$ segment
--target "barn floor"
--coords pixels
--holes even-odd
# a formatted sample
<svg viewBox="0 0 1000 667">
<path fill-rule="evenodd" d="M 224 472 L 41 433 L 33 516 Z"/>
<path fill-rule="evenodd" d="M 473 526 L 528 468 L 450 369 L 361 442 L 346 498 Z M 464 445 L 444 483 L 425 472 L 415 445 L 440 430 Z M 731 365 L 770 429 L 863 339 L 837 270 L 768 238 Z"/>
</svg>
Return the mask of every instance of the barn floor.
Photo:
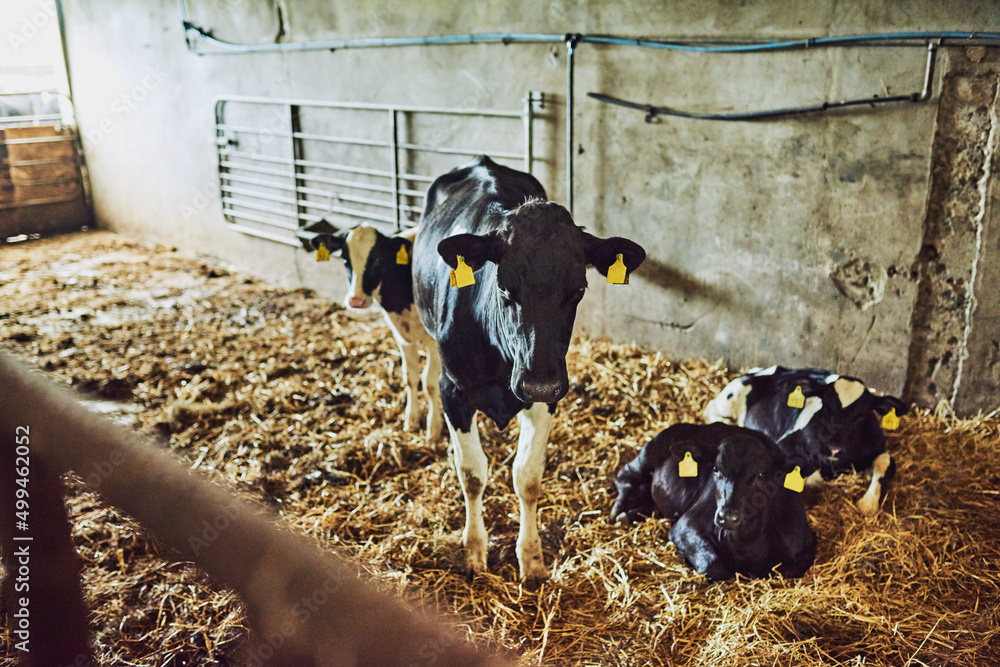
<svg viewBox="0 0 1000 667">
<path fill-rule="evenodd" d="M 0 247 L 0 347 L 60 381 L 97 395 L 90 406 L 168 445 L 194 468 L 277 511 L 290 526 L 355 559 L 383 586 L 449 615 L 476 640 L 500 650 L 523 665 L 999 665 L 1000 659 L 1000 422 L 995 416 L 964 421 L 913 411 L 889 440 L 900 470 L 880 515 L 865 521 L 852 505 L 866 485 L 862 478 L 841 479 L 806 498 L 819 545 L 816 563 L 803 579 L 709 583 L 691 571 L 667 541 L 668 525 L 659 519 L 628 528 L 608 524 L 614 473 L 648 438 L 672 422 L 696 419 L 702 405 L 734 374 L 720 365 L 678 361 L 632 346 L 576 339 L 568 359 L 572 388 L 560 407 L 549 450 L 540 520 L 552 579 L 535 592 L 522 589 L 516 581 L 517 504 L 509 480 L 516 434 L 483 427 L 492 476 L 486 498 L 491 573 L 469 581 L 457 571 L 463 504 L 445 446 L 399 430 L 403 406 L 397 351 L 380 319 L 357 317 L 306 290 L 275 288 L 213 262 L 129 242 L 102 231 Z M 243 615 L 237 598 L 185 563 L 176 563 L 137 527 L 75 482 L 69 499 L 99 657 L 107 665 L 239 664 Z M 12 664 L 15 654 L 4 631 L 1 664 Z"/>
</svg>

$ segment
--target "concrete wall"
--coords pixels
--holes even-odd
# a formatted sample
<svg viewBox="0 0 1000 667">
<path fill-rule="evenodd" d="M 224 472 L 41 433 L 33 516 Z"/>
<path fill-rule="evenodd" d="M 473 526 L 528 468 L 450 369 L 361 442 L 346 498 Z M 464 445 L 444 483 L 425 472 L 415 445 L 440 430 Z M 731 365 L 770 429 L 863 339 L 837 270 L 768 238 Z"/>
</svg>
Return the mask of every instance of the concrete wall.
<svg viewBox="0 0 1000 667">
<path fill-rule="evenodd" d="M 582 44 L 577 51 L 575 218 L 593 232 L 628 236 L 646 247 L 650 259 L 628 287 L 606 286 L 594 273 L 579 323 L 594 334 L 651 345 L 676 358 L 723 357 L 732 365 L 814 365 L 858 375 L 882 390 L 908 393 L 926 404 L 955 399 L 963 412 L 1000 405 L 1000 328 L 995 309 L 1000 273 L 997 257 L 997 186 L 992 164 L 996 151 L 998 56 L 995 49 L 942 48 L 932 100 L 773 122 L 725 123 L 665 118 L 646 124 L 641 113 L 601 104 L 583 96 L 588 90 L 687 110 L 736 111 L 920 91 L 926 54 L 921 48 L 845 48 L 759 54 L 696 54 Z M 561 45 L 457 46 L 281 54 L 199 56 L 187 51 L 176 1 L 65 0 L 66 38 L 77 111 L 88 157 L 97 215 L 104 227 L 219 257 L 281 283 L 306 285 L 338 297 L 344 283 L 341 269 L 313 263 L 304 252 L 235 233 L 224 224 L 218 200 L 212 102 L 216 94 L 514 109 L 527 89 L 543 90 L 549 102 L 538 125 L 537 173 L 555 201 L 564 201 L 565 48 Z M 487 32 L 606 33 L 663 37 L 780 38 L 919 30 L 1000 30 L 1000 2 L 882 2 L 878 0 L 827 0 L 732 3 L 721 0 L 681 2 L 402 2 L 398 0 L 360 3 L 272 0 L 189 0 L 191 20 L 220 38 L 242 43 L 384 36 L 416 36 Z"/>
</svg>

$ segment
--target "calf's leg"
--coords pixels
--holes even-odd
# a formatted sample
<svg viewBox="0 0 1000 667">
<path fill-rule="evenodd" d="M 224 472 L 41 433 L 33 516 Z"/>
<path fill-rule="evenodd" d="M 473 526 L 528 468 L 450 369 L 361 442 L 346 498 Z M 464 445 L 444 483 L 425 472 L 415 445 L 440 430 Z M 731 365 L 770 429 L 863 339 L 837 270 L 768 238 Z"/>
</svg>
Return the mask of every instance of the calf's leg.
<svg viewBox="0 0 1000 667">
<path fill-rule="evenodd" d="M 418 416 L 415 412 L 414 405 L 414 400 L 418 392 L 420 379 L 419 368 L 419 353 L 417 344 L 413 339 L 412 324 L 409 310 L 401 314 L 384 311 L 385 318 L 393 334 L 400 352 L 401 368 L 405 390 L 406 402 L 404 416 L 404 431 L 410 431 L 416 427 Z"/>
<path fill-rule="evenodd" d="M 520 527 L 516 548 L 521 578 L 528 581 L 536 581 L 547 578 L 548 573 L 544 563 L 537 523 L 537 509 L 545 463 L 545 451 L 553 417 L 547 404 L 537 403 L 518 414 L 520 433 L 517 451 L 513 464 L 513 478 L 515 490 L 520 506 Z"/>
<path fill-rule="evenodd" d="M 404 380 L 406 384 L 406 404 L 404 416 L 404 431 L 410 431 L 416 429 L 419 419 L 419 408 L 415 408 L 414 403 L 419 390 L 420 375 L 419 370 L 419 354 L 417 345 L 413 343 L 400 343 Z"/>
<path fill-rule="evenodd" d="M 438 349 L 436 343 L 428 337 L 426 346 L 427 352 L 427 360 L 423 373 L 423 383 L 428 402 L 428 410 L 426 428 L 426 437 L 429 442 L 436 442 L 441 438 L 444 424 L 442 403 L 439 382 L 441 371 L 441 363 Z"/>
<path fill-rule="evenodd" d="M 706 575 L 709 579 L 719 581 L 732 578 L 735 572 L 731 559 L 719 551 L 709 538 L 699 528 L 699 524 L 704 524 L 711 530 L 711 514 L 700 514 L 696 520 L 692 520 L 690 514 L 685 514 L 675 523 L 670 532 L 670 538 L 679 551 L 696 571 Z"/>
<path fill-rule="evenodd" d="M 466 519 L 463 535 L 467 572 L 473 574 L 486 571 L 488 538 L 483 517 L 483 493 L 488 474 L 488 461 L 482 449 L 474 413 L 468 431 L 463 431 L 453 426 L 451 418 L 446 413 L 445 417 L 450 432 L 455 464 L 465 501 Z"/>
<path fill-rule="evenodd" d="M 877 457 L 873 463 L 871 480 L 870 485 L 863 497 L 857 501 L 857 505 L 862 514 L 869 517 L 874 515 L 879 511 L 882 488 L 882 481 L 890 467 L 892 463 L 891 455 L 887 452 L 884 452 Z"/>
</svg>

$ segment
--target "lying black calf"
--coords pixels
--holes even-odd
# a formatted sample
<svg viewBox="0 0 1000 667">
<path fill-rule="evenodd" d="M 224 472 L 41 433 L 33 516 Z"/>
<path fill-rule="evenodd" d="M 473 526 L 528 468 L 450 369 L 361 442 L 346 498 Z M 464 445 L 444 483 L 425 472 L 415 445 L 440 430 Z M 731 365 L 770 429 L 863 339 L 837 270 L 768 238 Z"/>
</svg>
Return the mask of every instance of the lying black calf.
<svg viewBox="0 0 1000 667">
<path fill-rule="evenodd" d="M 766 577 L 776 572 L 785 577 L 801 577 L 814 560 L 816 539 L 808 523 L 801 494 L 784 487 L 786 476 L 795 469 L 775 443 L 764 434 L 725 424 L 677 424 L 661 432 L 643 447 L 638 456 L 617 473 L 616 484 L 619 494 L 611 512 L 611 519 L 633 521 L 653 514 L 654 509 L 672 521 L 670 539 L 695 570 L 714 580 L 725 580 L 738 573 L 753 577 Z M 689 452 L 698 469 L 695 477 L 682 477 L 680 466 Z"/>
</svg>

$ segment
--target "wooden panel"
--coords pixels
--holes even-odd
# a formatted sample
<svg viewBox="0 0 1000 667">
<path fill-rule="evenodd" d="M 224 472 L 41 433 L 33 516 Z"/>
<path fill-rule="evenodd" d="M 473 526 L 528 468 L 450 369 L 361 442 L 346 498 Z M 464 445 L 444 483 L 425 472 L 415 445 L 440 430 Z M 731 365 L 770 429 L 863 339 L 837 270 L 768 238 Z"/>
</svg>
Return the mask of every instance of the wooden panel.
<svg viewBox="0 0 1000 667">
<path fill-rule="evenodd" d="M 14 202 L 23 203 L 30 201 L 67 198 L 78 195 L 82 195 L 82 190 L 79 181 L 71 180 L 68 181 L 45 183 L 13 187 Z"/>
<path fill-rule="evenodd" d="M 45 205 L 25 206 L 10 208 L 0 208 L 0 237 L 37 233 L 46 235 L 78 230 L 83 226 L 93 226 L 92 213 L 82 197 L 69 202 Z"/>
<path fill-rule="evenodd" d="M 75 158 L 64 161 L 31 165 L 10 166 L 7 175 L 7 182 L 17 185 L 43 180 L 56 180 L 70 178 L 79 178 L 79 171 Z M 1 175 L 0 182 L 4 182 Z"/>
<path fill-rule="evenodd" d="M 64 157 L 71 157 L 75 155 L 73 136 L 68 130 L 58 130 L 53 126 L 9 128 L 2 129 L 3 139 L 7 146 L 8 163 L 23 160 Z M 8 143 L 25 139 L 54 139 L 56 140 L 25 143 Z"/>
<path fill-rule="evenodd" d="M 71 130 L 51 125 L 0 129 L 0 238 L 29 232 L 46 234 L 73 230 L 92 223 L 92 214 L 86 202 L 76 150 L 75 136 Z M 42 161 L 35 164 L 16 164 L 16 162 Z M 41 141 L 18 143 L 26 139 L 41 139 Z"/>
</svg>

